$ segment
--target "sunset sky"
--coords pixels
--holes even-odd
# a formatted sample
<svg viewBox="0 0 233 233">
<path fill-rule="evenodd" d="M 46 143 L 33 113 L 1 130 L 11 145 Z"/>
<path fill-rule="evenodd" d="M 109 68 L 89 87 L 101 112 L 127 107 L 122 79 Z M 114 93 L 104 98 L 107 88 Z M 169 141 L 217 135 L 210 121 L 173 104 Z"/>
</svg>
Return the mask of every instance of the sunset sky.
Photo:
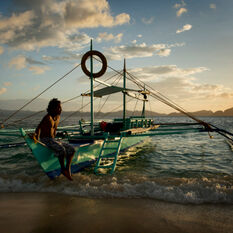
<svg viewBox="0 0 233 233">
<path fill-rule="evenodd" d="M 126 58 L 128 71 L 132 73 L 155 89 L 171 99 L 188 111 L 209 110 L 216 111 L 233 107 L 233 0 L 146 0 L 142 1 L 102 0 L 11 0 L 5 1 L 1 0 L 0 11 L 0 100 L 30 99 L 34 97 L 79 63 L 82 55 L 89 50 L 90 40 L 93 39 L 93 48 L 102 52 L 107 57 L 109 65 L 118 70 L 122 69 L 123 63 L 123 58 Z M 63 101 L 78 95 L 90 88 L 88 78 L 84 78 L 82 71 L 79 67 L 74 73 L 44 94 L 40 98 L 47 100 L 56 97 Z M 158 112 L 173 112 L 173 109 L 151 100 L 151 109 Z M 64 110 L 74 110 L 80 107 L 81 98 L 76 104 L 64 106 Z M 114 100 L 114 96 L 109 99 L 114 107 L 121 99 Z"/>
</svg>

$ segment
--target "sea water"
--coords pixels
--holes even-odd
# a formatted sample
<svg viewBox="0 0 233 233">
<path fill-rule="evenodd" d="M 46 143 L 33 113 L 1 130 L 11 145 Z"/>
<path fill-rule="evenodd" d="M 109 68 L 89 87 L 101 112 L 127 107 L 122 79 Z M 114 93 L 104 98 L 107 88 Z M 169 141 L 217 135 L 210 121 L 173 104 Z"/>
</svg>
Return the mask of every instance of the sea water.
<svg viewBox="0 0 233 233">
<path fill-rule="evenodd" d="M 119 157 L 115 173 L 111 175 L 98 176 L 94 174 L 94 166 L 83 170 L 79 173 L 73 175 L 74 180 L 70 182 L 62 176 L 54 180 L 50 180 L 44 173 L 34 157 L 28 147 L 17 147 L 4 149 L 0 149 L 0 192 L 52 192 L 83 197 L 106 198 L 148 198 L 170 202 L 181 203 L 191 203 L 195 204 L 204 203 L 224 203 L 233 204 L 233 150 L 224 137 L 215 133 L 210 134 L 214 137 L 211 139 L 206 131 L 201 133 L 192 133 L 172 135 L 154 136 L 149 139 L 125 152 Z M 232 133 L 233 131 L 233 117 L 203 117 L 204 121 L 211 123 Z M 184 117 L 159 117 L 154 119 L 157 122 L 190 122 L 190 120 Z M 0 144 L 12 142 L 21 142 L 23 138 L 0 136 Z M 24 126 L 24 128 L 35 127 L 39 121 L 38 117 L 31 121 L 26 123 L 22 123 L 10 128 L 16 128 Z M 77 123 L 77 119 L 72 117 L 66 125 Z"/>
</svg>

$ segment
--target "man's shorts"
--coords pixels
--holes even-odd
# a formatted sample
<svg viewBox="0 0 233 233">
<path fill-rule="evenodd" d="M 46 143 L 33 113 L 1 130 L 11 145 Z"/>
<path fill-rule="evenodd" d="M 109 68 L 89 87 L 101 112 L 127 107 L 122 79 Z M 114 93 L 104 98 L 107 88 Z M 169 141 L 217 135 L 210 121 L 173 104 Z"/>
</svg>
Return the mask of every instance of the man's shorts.
<svg viewBox="0 0 233 233">
<path fill-rule="evenodd" d="M 43 143 L 49 148 L 53 150 L 56 157 L 61 157 L 72 156 L 75 152 L 75 151 L 74 147 L 69 144 L 63 142 L 57 141 L 53 138 L 46 137 L 48 138 L 42 138 L 41 141 Z"/>
</svg>

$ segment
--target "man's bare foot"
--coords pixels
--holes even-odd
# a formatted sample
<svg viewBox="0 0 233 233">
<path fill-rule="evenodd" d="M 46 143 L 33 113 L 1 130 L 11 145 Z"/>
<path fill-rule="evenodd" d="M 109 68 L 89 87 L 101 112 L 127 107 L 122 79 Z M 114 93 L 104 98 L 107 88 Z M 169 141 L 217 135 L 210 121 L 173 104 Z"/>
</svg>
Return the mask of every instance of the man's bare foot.
<svg viewBox="0 0 233 233">
<path fill-rule="evenodd" d="M 65 177 L 71 181 L 73 181 L 73 180 L 70 173 L 68 173 L 70 172 L 66 170 L 62 170 L 61 172 Z"/>
</svg>

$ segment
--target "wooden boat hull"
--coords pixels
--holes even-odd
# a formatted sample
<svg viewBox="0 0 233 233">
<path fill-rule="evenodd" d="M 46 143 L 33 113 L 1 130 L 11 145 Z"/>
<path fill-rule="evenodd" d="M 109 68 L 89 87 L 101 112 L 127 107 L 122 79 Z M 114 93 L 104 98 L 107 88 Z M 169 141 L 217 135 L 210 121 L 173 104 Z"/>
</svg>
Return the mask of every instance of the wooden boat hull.
<svg viewBox="0 0 233 233">
<path fill-rule="evenodd" d="M 52 150 L 40 143 L 35 143 L 34 140 L 29 137 L 23 129 L 20 129 L 21 134 L 24 138 L 27 144 L 30 149 L 45 173 L 49 176 L 49 178 L 53 179 L 61 174 L 60 164 L 57 157 L 54 154 Z M 75 145 L 74 146 L 76 150 L 71 166 L 71 172 L 76 173 L 87 167 L 88 167 L 95 163 L 99 155 L 102 146 L 103 140 L 98 140 L 94 143 L 90 143 Z M 149 137 L 141 136 L 136 137 L 124 137 L 121 146 L 120 152 L 126 151 L 129 148 L 143 141 Z M 114 151 L 108 150 L 108 154 L 114 153 Z"/>
</svg>

